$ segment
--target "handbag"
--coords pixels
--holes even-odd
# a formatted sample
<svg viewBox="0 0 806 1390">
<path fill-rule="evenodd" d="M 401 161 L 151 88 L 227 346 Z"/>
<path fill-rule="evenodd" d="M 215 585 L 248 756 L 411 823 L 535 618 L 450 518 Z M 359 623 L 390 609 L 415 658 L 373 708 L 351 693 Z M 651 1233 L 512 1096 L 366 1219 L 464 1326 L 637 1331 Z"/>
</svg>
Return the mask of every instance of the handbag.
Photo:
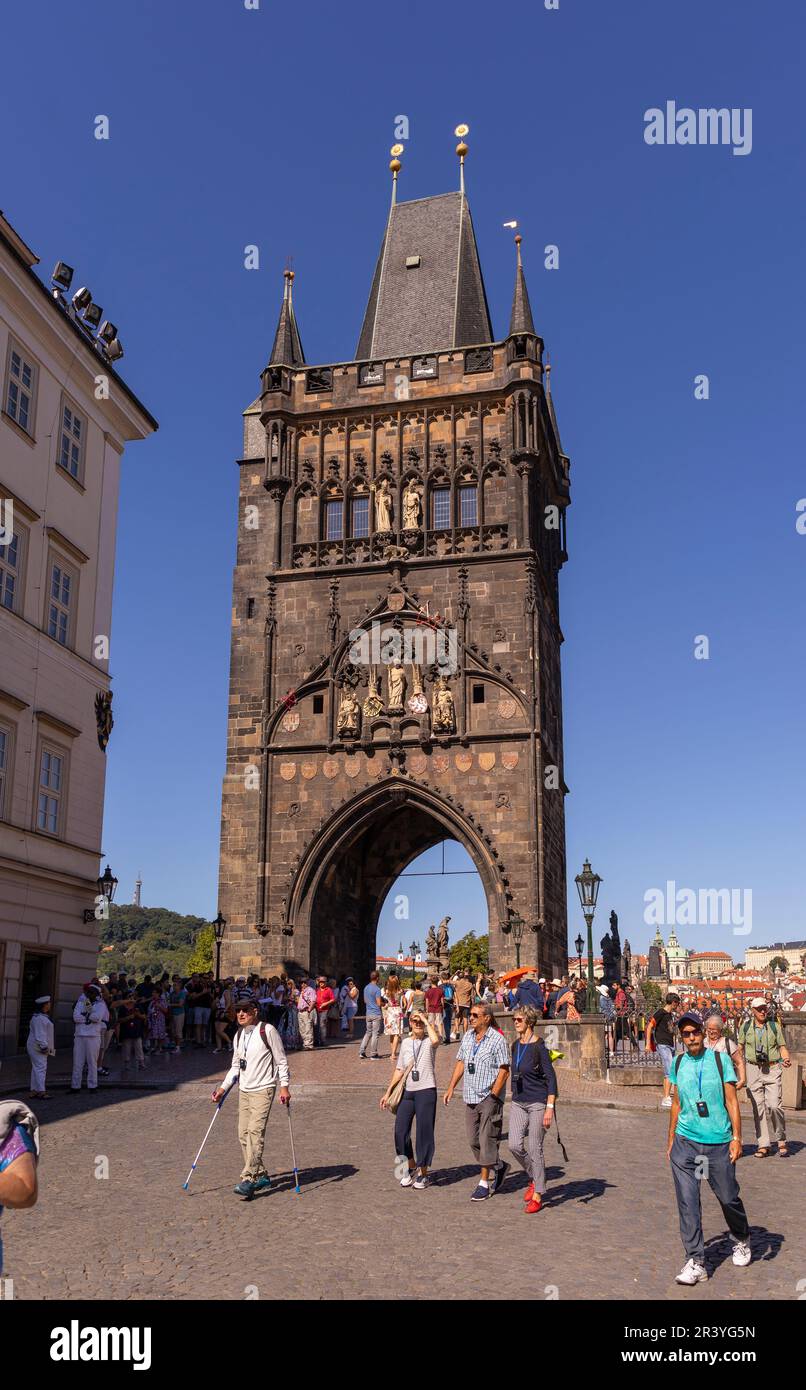
<svg viewBox="0 0 806 1390">
<path fill-rule="evenodd" d="M 392 1087 L 388 1095 L 386 1108 L 392 1113 L 396 1113 L 405 1091 L 406 1085 L 409 1075 L 413 1068 L 414 1064 L 413 1061 L 404 1069 L 399 1078 Z"/>
</svg>

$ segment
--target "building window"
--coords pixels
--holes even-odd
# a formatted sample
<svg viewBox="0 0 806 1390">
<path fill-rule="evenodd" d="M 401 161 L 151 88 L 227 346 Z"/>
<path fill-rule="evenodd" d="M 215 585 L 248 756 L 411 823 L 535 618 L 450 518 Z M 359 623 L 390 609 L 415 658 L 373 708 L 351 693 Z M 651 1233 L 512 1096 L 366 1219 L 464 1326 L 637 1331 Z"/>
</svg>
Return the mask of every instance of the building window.
<svg viewBox="0 0 806 1390">
<path fill-rule="evenodd" d="M 475 705 L 483 705 L 485 702 L 485 689 L 483 684 L 474 684 L 472 687 L 472 703 Z"/>
<path fill-rule="evenodd" d="M 11 736 L 9 728 L 0 725 L 0 818 L 4 818 L 6 814 L 6 807 L 7 797 L 10 801 L 8 789 L 10 773 Z"/>
<path fill-rule="evenodd" d="M 324 696 L 321 694 L 317 694 L 313 696 L 313 714 L 322 714 L 324 711 Z"/>
<path fill-rule="evenodd" d="M 44 747 L 40 756 L 40 768 L 37 811 L 37 829 L 52 835 L 59 835 L 64 779 L 64 756 Z"/>
<path fill-rule="evenodd" d="M 341 540 L 343 535 L 343 512 L 341 500 L 333 500 L 325 502 L 325 539 L 330 540 Z"/>
<path fill-rule="evenodd" d="M 460 512 L 460 526 L 465 527 L 477 526 L 478 522 L 477 491 L 476 486 L 464 486 L 459 488 Z"/>
<path fill-rule="evenodd" d="M 247 619 L 250 619 L 254 617 L 255 607 L 255 601 L 253 597 L 249 597 L 247 600 Z"/>
<path fill-rule="evenodd" d="M 357 496 L 352 499 L 351 510 L 351 533 L 354 538 L 365 538 L 369 536 L 369 498 L 365 496 Z"/>
<path fill-rule="evenodd" d="M 58 461 L 59 465 L 75 479 L 80 480 L 83 473 L 84 447 L 86 432 L 86 420 L 75 411 L 71 405 L 63 402 L 62 413 L 62 423 Z"/>
<path fill-rule="evenodd" d="M 63 645 L 69 645 L 71 638 L 71 621 L 75 606 L 75 576 L 65 568 L 61 560 L 51 560 L 47 626 L 48 635 Z"/>
<path fill-rule="evenodd" d="M 0 545 L 0 606 L 12 611 L 19 611 L 21 603 L 22 567 L 22 542 L 19 533 L 15 531 L 10 541 L 4 545 Z"/>
<path fill-rule="evenodd" d="M 8 361 L 5 406 L 7 415 L 30 435 L 33 435 L 37 370 L 36 366 L 26 358 L 21 349 L 11 346 Z"/>
<path fill-rule="evenodd" d="M 432 529 L 441 530 L 450 528 L 450 487 L 438 487 L 432 491 Z"/>
</svg>

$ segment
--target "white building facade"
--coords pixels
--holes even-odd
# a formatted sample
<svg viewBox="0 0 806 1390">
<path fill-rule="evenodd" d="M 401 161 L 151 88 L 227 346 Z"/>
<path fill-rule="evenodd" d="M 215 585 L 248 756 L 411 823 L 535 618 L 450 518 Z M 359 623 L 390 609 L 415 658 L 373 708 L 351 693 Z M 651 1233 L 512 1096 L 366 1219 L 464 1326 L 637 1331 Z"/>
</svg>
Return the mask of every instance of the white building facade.
<svg viewBox="0 0 806 1390">
<path fill-rule="evenodd" d="M 120 464 L 125 442 L 147 438 L 158 424 L 125 385 L 63 297 L 56 298 L 35 273 L 36 257 L 0 213 L 0 675 L 0 1054 L 10 1055 L 24 1046 L 33 999 L 50 992 L 58 1039 L 68 1036 L 71 1009 L 83 983 L 96 969 L 98 922 L 84 923 L 84 910 L 94 906 L 100 867 L 106 757 L 100 742 L 96 697 L 110 690 L 109 654 Z"/>
</svg>

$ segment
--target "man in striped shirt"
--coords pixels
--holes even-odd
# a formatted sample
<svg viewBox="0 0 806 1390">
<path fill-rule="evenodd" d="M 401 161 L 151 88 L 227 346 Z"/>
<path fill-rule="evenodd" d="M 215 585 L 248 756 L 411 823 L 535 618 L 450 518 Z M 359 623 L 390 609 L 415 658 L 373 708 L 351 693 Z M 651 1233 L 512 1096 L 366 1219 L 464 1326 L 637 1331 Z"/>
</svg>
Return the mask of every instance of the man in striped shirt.
<svg viewBox="0 0 806 1390">
<path fill-rule="evenodd" d="M 478 1201 L 488 1198 L 500 1187 L 510 1166 L 499 1158 L 499 1145 L 502 1129 L 504 1096 L 510 1065 L 509 1048 L 503 1036 L 493 1025 L 493 1005 L 487 1001 L 472 1005 L 470 1013 L 470 1028 L 463 1036 L 449 1086 L 443 1098 L 445 1105 L 449 1104 L 459 1080 L 463 1079 L 467 1138 L 476 1161 L 481 1166 L 479 1183 L 471 1195 L 471 1200 Z"/>
</svg>

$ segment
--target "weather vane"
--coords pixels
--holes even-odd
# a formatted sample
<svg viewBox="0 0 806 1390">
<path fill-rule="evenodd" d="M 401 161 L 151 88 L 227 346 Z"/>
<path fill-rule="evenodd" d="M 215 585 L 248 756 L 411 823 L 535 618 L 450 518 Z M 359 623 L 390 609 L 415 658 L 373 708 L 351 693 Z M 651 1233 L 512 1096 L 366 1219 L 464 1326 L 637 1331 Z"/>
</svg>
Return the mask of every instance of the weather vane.
<svg viewBox="0 0 806 1390">
<path fill-rule="evenodd" d="M 404 152 L 404 148 L 403 144 L 397 143 L 391 147 L 390 153 L 392 157 L 389 167 L 393 174 L 392 203 L 394 204 L 396 200 L 396 191 L 398 174 L 401 168 L 400 156 Z"/>
</svg>

